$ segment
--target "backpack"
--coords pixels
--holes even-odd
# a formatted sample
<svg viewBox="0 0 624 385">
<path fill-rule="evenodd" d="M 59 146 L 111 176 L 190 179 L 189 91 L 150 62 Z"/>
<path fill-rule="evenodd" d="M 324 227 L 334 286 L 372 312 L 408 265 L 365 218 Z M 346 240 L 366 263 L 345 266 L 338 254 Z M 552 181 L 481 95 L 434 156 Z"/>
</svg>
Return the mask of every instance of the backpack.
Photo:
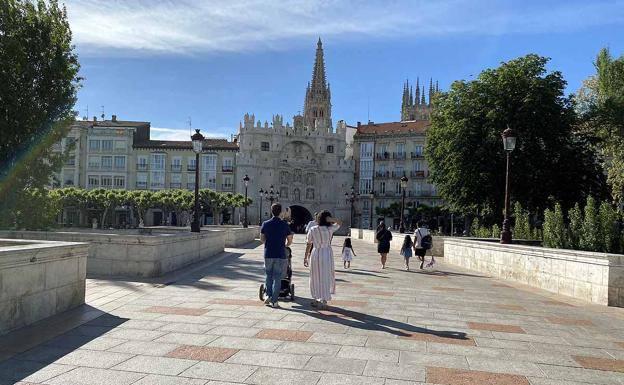
<svg viewBox="0 0 624 385">
<path fill-rule="evenodd" d="M 425 249 L 427 250 L 432 248 L 432 238 L 430 234 L 428 234 L 423 237 L 422 238 L 420 244 L 421 248 Z"/>
</svg>

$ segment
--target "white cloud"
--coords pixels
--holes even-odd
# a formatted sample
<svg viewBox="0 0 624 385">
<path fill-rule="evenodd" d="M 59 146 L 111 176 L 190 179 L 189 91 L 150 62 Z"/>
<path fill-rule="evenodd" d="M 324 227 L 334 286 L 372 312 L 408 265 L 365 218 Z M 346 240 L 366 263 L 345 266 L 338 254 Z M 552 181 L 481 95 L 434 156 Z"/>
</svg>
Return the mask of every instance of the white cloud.
<svg viewBox="0 0 624 385">
<path fill-rule="evenodd" d="M 155 127 L 151 127 L 150 131 L 150 135 L 152 140 L 166 140 L 185 141 L 189 141 L 191 135 L 188 129 L 165 128 Z M 221 128 L 205 130 L 203 128 L 201 132 L 206 138 L 216 138 L 229 139 L 230 137 L 229 131 L 232 131 L 228 128 L 220 127 Z"/>
<path fill-rule="evenodd" d="M 321 36 L 328 39 L 423 38 L 434 36 L 461 36 L 466 34 L 489 35 L 570 31 L 598 25 L 624 22 L 624 0 L 590 1 L 573 0 L 559 2 L 517 2 L 490 0 L 385 0 L 367 1 L 345 0 L 239 0 L 189 0 L 177 1 L 133 0 L 65 0 L 76 43 L 82 54 L 97 55 L 187 54 L 275 49 L 283 49 L 302 40 Z"/>
</svg>

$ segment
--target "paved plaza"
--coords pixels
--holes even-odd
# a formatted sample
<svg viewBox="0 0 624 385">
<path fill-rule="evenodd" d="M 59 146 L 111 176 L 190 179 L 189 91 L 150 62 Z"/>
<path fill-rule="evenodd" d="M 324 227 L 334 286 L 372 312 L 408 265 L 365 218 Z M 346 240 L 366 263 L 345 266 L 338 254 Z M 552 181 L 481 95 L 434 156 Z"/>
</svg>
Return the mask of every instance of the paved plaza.
<svg viewBox="0 0 624 385">
<path fill-rule="evenodd" d="M 297 235 L 293 247 L 293 263 L 297 300 L 281 302 L 282 309 L 267 308 L 258 299 L 258 288 L 263 279 L 262 246 L 258 243 L 227 251 L 211 264 L 193 267 L 156 281 L 137 282 L 89 279 L 87 283 L 87 305 L 28 328 L 0 338 L 0 384 L 55 384 L 168 385 L 283 384 L 312 385 L 348 384 L 381 385 L 445 384 L 452 385 L 556 385 L 595 384 L 624 385 L 624 309 L 588 305 L 524 286 L 517 285 L 439 263 L 435 270 L 405 272 L 397 252 L 390 253 L 388 269 L 381 271 L 374 245 L 354 240 L 355 259 L 350 270 L 344 270 L 339 256 L 343 237 L 335 237 L 337 293 L 328 310 L 318 311 L 311 307 L 306 272 L 303 266 L 304 237 Z"/>
</svg>

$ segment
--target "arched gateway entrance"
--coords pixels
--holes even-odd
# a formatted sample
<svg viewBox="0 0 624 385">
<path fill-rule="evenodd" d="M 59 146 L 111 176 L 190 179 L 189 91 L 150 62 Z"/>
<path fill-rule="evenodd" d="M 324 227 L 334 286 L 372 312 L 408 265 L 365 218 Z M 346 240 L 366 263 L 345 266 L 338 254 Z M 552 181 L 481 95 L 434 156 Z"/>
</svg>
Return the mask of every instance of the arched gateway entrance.
<svg viewBox="0 0 624 385">
<path fill-rule="evenodd" d="M 292 231 L 296 233 L 304 233 L 306 224 L 313 219 L 312 215 L 309 210 L 302 206 L 298 205 L 292 205 L 289 207 L 291 220 L 290 225 Z"/>
</svg>

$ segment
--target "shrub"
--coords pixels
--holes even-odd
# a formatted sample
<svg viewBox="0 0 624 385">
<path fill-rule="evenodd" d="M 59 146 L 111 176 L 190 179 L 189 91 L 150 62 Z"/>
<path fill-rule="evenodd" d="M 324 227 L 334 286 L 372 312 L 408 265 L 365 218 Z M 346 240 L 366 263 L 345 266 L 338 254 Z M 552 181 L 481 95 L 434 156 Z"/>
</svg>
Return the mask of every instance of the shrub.
<svg viewBox="0 0 624 385">
<path fill-rule="evenodd" d="M 568 212 L 569 223 L 568 230 L 568 247 L 572 249 L 580 249 L 580 240 L 582 232 L 583 220 L 583 216 L 580 207 L 577 202 L 572 209 Z"/>
<path fill-rule="evenodd" d="M 515 220 L 515 225 L 513 229 L 513 237 L 516 239 L 527 239 L 531 238 L 531 233 L 529 221 L 529 213 L 523 209 L 520 202 L 515 202 L 514 206 L 513 213 Z"/>
<path fill-rule="evenodd" d="M 554 210 L 546 209 L 544 213 L 543 238 L 544 246 L 554 248 L 564 248 L 566 245 L 566 232 L 563 212 L 559 203 L 556 203 Z"/>
<path fill-rule="evenodd" d="M 491 237 L 494 238 L 500 238 L 501 234 L 501 230 L 499 226 L 496 224 L 495 223 L 492 227 L 491 232 Z"/>
<path fill-rule="evenodd" d="M 614 253 L 619 251 L 619 240 L 618 215 L 612 205 L 607 202 L 602 202 L 599 209 L 599 215 L 601 248 L 600 251 L 605 252 Z"/>
<path fill-rule="evenodd" d="M 581 250 L 594 251 L 600 251 L 602 243 L 600 237 L 601 227 L 598 218 L 598 211 L 596 207 L 596 203 L 593 197 L 589 196 L 587 199 L 586 205 L 584 209 L 584 214 L 581 234 L 579 242 L 579 247 Z"/>
</svg>

